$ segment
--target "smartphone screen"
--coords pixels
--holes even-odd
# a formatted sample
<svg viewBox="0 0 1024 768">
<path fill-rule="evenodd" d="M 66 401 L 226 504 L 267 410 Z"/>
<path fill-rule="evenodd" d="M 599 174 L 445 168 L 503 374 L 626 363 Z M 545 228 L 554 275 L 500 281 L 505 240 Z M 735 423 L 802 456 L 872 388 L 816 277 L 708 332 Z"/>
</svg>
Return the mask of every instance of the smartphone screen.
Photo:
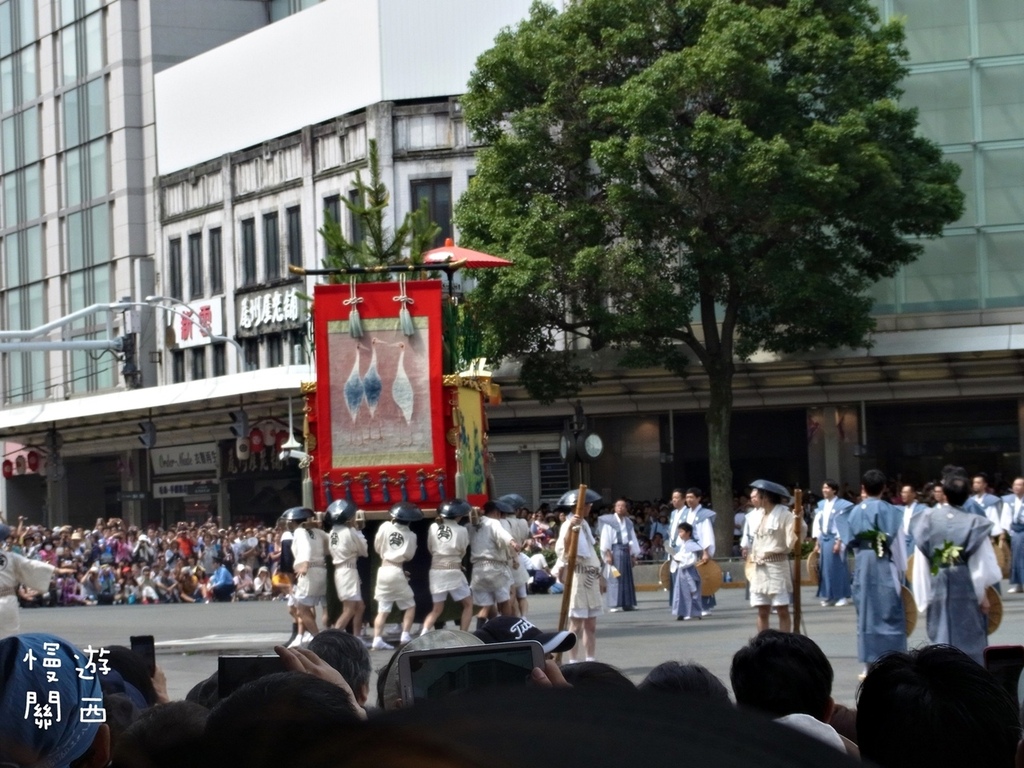
<svg viewBox="0 0 1024 768">
<path fill-rule="evenodd" d="M 1020 706 L 1019 695 L 1018 697 L 1021 672 L 1024 667 L 1024 645 L 1017 645 L 1013 646 L 990 646 L 984 649 L 984 659 L 986 667 Z"/>
<path fill-rule="evenodd" d="M 153 635 L 144 635 L 140 636 L 130 636 L 130 647 L 132 651 L 140 656 L 145 660 L 151 677 L 155 672 L 155 644 Z"/>
<path fill-rule="evenodd" d="M 247 683 L 267 675 L 286 671 L 283 660 L 274 654 L 264 656 L 219 656 L 218 661 L 218 691 L 221 699 L 227 697 L 241 686 Z"/>
<path fill-rule="evenodd" d="M 408 652 L 399 656 L 399 676 L 403 702 L 420 702 L 459 692 L 507 686 L 522 686 L 529 677 L 531 670 L 544 664 L 543 646 L 534 641 L 517 642 Z"/>
</svg>

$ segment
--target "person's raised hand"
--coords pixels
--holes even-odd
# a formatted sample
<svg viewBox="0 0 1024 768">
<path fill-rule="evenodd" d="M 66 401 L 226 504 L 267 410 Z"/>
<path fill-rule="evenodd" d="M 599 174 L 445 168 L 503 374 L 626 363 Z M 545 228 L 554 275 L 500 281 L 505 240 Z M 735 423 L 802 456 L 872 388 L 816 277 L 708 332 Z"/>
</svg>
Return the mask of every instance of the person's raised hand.
<svg viewBox="0 0 1024 768">
<path fill-rule="evenodd" d="M 366 712 L 358 702 L 350 686 L 340 673 L 313 652 L 306 649 L 290 649 L 283 646 L 275 646 L 274 651 L 283 660 L 285 668 L 289 671 L 295 671 L 309 674 L 336 685 L 344 691 L 357 715 L 363 720 L 367 719 Z"/>
</svg>

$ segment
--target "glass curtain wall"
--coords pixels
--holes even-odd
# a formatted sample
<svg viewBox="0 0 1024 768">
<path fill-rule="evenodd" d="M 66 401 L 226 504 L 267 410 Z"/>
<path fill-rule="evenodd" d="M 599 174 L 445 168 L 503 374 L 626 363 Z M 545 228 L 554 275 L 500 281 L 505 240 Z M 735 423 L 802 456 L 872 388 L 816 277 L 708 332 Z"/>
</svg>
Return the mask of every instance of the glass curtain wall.
<svg viewBox="0 0 1024 768">
<path fill-rule="evenodd" d="M 903 104 L 919 109 L 920 132 L 941 144 L 947 158 L 963 169 L 959 183 L 967 198 L 962 219 L 948 226 L 942 239 L 925 243 L 924 255 L 892 279 L 878 284 L 873 291 L 876 314 L 939 312 L 1024 306 L 1024 270 L 1020 267 L 1024 253 L 1024 4 L 1018 0 L 879 0 L 878 5 L 882 18 L 903 17 L 911 69 L 904 86 Z"/>
</svg>

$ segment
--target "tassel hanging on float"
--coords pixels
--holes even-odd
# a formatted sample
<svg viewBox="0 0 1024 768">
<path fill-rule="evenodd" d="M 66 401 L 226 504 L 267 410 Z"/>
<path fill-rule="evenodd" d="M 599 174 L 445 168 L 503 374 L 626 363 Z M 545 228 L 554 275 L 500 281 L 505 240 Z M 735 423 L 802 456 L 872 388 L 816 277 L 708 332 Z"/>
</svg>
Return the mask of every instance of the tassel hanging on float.
<svg viewBox="0 0 1024 768">
<path fill-rule="evenodd" d="M 409 309 L 409 305 L 413 304 L 414 300 L 407 295 L 406 288 L 406 276 L 400 275 L 398 280 L 399 286 L 399 295 L 393 298 L 394 301 L 400 302 L 401 306 L 399 316 L 401 329 L 403 334 L 408 337 L 415 335 L 415 326 Z"/>
<path fill-rule="evenodd" d="M 355 277 L 350 277 L 350 299 L 343 301 L 343 305 L 350 307 L 349 324 L 349 332 L 351 337 L 357 339 L 363 337 L 363 330 L 360 313 L 357 306 L 364 300 L 356 295 L 356 281 Z"/>
</svg>

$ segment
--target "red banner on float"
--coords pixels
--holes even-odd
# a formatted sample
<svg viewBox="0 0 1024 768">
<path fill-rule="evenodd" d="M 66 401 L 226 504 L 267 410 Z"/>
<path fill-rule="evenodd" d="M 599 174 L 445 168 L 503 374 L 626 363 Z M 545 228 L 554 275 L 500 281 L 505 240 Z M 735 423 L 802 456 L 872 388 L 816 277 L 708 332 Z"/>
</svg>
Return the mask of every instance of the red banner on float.
<svg viewBox="0 0 1024 768">
<path fill-rule="evenodd" d="M 324 509 L 331 499 L 349 498 L 365 510 L 386 509 L 402 499 L 430 507 L 453 495 L 446 448 L 445 404 L 442 387 L 441 281 L 423 281 L 363 283 L 355 285 L 316 285 L 314 292 L 314 330 L 317 376 L 315 397 L 308 398 L 307 414 L 315 439 L 311 447 L 317 508 Z"/>
</svg>

